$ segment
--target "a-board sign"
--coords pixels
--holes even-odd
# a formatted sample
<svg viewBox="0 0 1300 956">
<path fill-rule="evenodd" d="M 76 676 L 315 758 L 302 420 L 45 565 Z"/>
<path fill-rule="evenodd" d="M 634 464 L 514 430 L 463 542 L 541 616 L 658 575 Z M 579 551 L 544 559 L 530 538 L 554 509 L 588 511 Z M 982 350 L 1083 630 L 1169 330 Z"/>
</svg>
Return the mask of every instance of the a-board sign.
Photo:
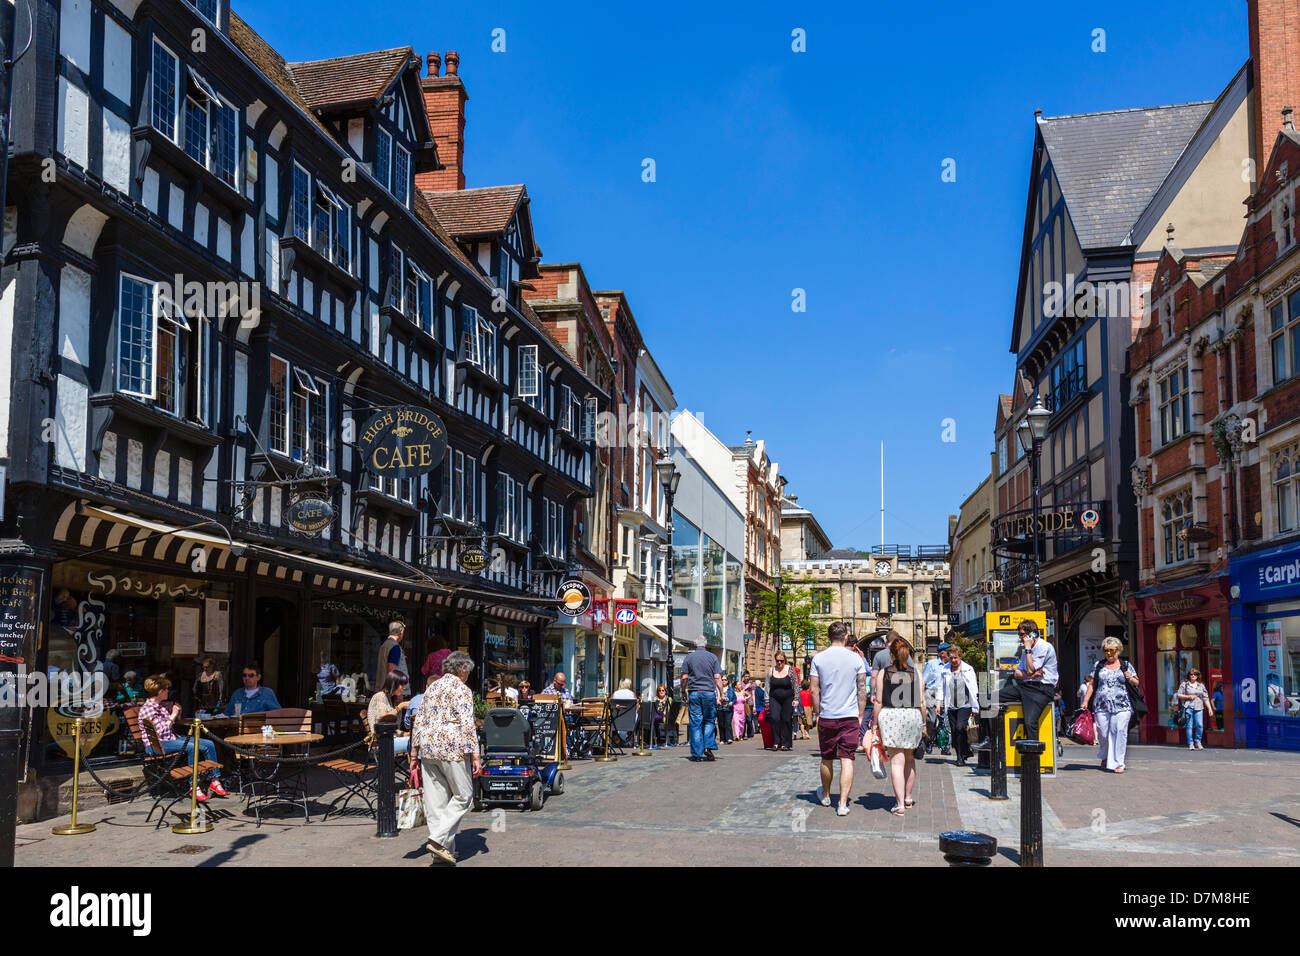
<svg viewBox="0 0 1300 956">
<path fill-rule="evenodd" d="M 0 671 L 13 671 L 21 664 L 31 667 L 36 647 L 36 639 L 40 618 L 39 609 L 44 581 L 44 570 L 38 567 L 13 564 L 0 565 Z"/>
<path fill-rule="evenodd" d="M 559 750 L 563 724 L 562 701 L 558 700 L 539 701 L 535 699 L 529 707 L 529 717 L 532 729 L 534 749 L 539 759 L 545 761 L 558 761 L 561 756 Z"/>
</svg>

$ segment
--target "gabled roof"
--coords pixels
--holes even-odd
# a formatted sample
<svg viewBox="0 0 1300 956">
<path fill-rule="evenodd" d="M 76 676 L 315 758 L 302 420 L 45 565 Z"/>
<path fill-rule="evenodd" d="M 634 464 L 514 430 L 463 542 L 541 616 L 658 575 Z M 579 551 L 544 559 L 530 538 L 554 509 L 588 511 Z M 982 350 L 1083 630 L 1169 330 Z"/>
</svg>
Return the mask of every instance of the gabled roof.
<svg viewBox="0 0 1300 956">
<path fill-rule="evenodd" d="M 388 88 L 401 70 L 416 57 L 410 46 L 308 62 L 286 63 L 287 67 L 302 97 L 312 109 L 326 109 L 337 106 L 369 103 L 379 98 Z"/>
<path fill-rule="evenodd" d="M 1211 101 L 1040 118 L 1038 125 L 1082 248 L 1089 249 L 1120 245 L 1215 104 Z"/>
<path fill-rule="evenodd" d="M 438 192 L 426 191 L 424 195 L 447 231 L 458 238 L 498 235 L 507 229 L 519 206 L 526 196 L 526 187 L 521 184 Z"/>
</svg>

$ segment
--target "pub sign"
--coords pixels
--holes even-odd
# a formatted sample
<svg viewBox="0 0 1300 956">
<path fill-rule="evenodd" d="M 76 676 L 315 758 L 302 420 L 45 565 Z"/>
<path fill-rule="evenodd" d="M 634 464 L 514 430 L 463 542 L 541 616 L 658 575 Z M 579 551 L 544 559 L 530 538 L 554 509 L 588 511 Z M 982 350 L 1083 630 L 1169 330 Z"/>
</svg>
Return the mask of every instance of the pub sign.
<svg viewBox="0 0 1300 956">
<path fill-rule="evenodd" d="M 447 432 L 444 424 L 436 414 L 419 406 L 407 405 L 381 410 L 367 421 L 358 436 L 357 443 L 365 468 L 375 475 L 384 478 L 413 478 L 431 471 L 440 466 L 447 447 Z"/>
</svg>

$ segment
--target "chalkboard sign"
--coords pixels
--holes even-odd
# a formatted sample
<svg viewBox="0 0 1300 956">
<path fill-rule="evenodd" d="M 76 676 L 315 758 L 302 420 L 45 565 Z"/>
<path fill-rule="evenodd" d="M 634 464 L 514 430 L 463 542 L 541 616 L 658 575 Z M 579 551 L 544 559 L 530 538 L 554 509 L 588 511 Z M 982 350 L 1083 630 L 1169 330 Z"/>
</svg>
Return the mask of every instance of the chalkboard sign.
<svg viewBox="0 0 1300 956">
<path fill-rule="evenodd" d="M 540 760 L 547 761 L 558 761 L 561 755 L 559 749 L 563 717 L 562 712 L 562 702 L 558 700 L 548 701 L 534 701 L 530 708 L 530 719 L 532 726 L 534 748 Z"/>
<path fill-rule="evenodd" d="M 31 669 L 40 617 L 39 609 L 43 588 L 43 568 L 18 565 L 2 565 L 0 569 L 0 670 L 14 671 L 21 663 Z"/>
</svg>

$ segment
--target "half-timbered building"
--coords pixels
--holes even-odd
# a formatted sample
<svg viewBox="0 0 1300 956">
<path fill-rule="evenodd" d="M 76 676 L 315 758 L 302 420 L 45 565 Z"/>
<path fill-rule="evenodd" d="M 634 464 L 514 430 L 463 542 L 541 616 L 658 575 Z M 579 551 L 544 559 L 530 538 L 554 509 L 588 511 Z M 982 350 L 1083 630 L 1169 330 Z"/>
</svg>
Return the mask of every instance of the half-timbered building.
<svg viewBox="0 0 1300 956">
<path fill-rule="evenodd" d="M 428 650 L 458 646 L 474 655 L 477 681 L 539 676 L 542 629 L 555 616 L 555 588 L 571 561 L 573 509 L 593 492 L 592 421 L 603 395 L 521 300 L 518 285 L 537 275 L 538 256 L 522 186 L 494 228 L 470 236 L 450 204 L 418 187 L 424 177 L 460 171 L 460 141 L 446 149 L 426 86 L 458 87 L 463 132 L 463 85 L 438 76 L 442 58 L 430 55 L 428 77 L 411 47 L 310 62 L 288 63 L 221 0 L 33 0 L 33 47 L 15 69 L 12 157 L 6 202 L 0 326 L 13 351 L 1 368 L 0 464 L 8 468 L 3 532 L 12 553 L 42 587 L 42 638 L 31 646 L 31 666 L 108 671 L 125 700 L 149 672 L 170 671 L 186 699 L 199 661 L 211 654 L 227 673 L 255 658 L 283 704 L 311 706 L 323 664 L 372 684 L 388 620 L 406 621 L 409 669 L 418 672 Z M 398 408 L 427 410 L 445 425 L 446 457 L 389 478 L 376 458 L 361 458 L 363 431 L 376 414 Z M 313 531 L 290 525 L 305 501 L 329 520 Z M 487 556 L 481 572 L 467 553 L 477 547 Z"/>
</svg>

